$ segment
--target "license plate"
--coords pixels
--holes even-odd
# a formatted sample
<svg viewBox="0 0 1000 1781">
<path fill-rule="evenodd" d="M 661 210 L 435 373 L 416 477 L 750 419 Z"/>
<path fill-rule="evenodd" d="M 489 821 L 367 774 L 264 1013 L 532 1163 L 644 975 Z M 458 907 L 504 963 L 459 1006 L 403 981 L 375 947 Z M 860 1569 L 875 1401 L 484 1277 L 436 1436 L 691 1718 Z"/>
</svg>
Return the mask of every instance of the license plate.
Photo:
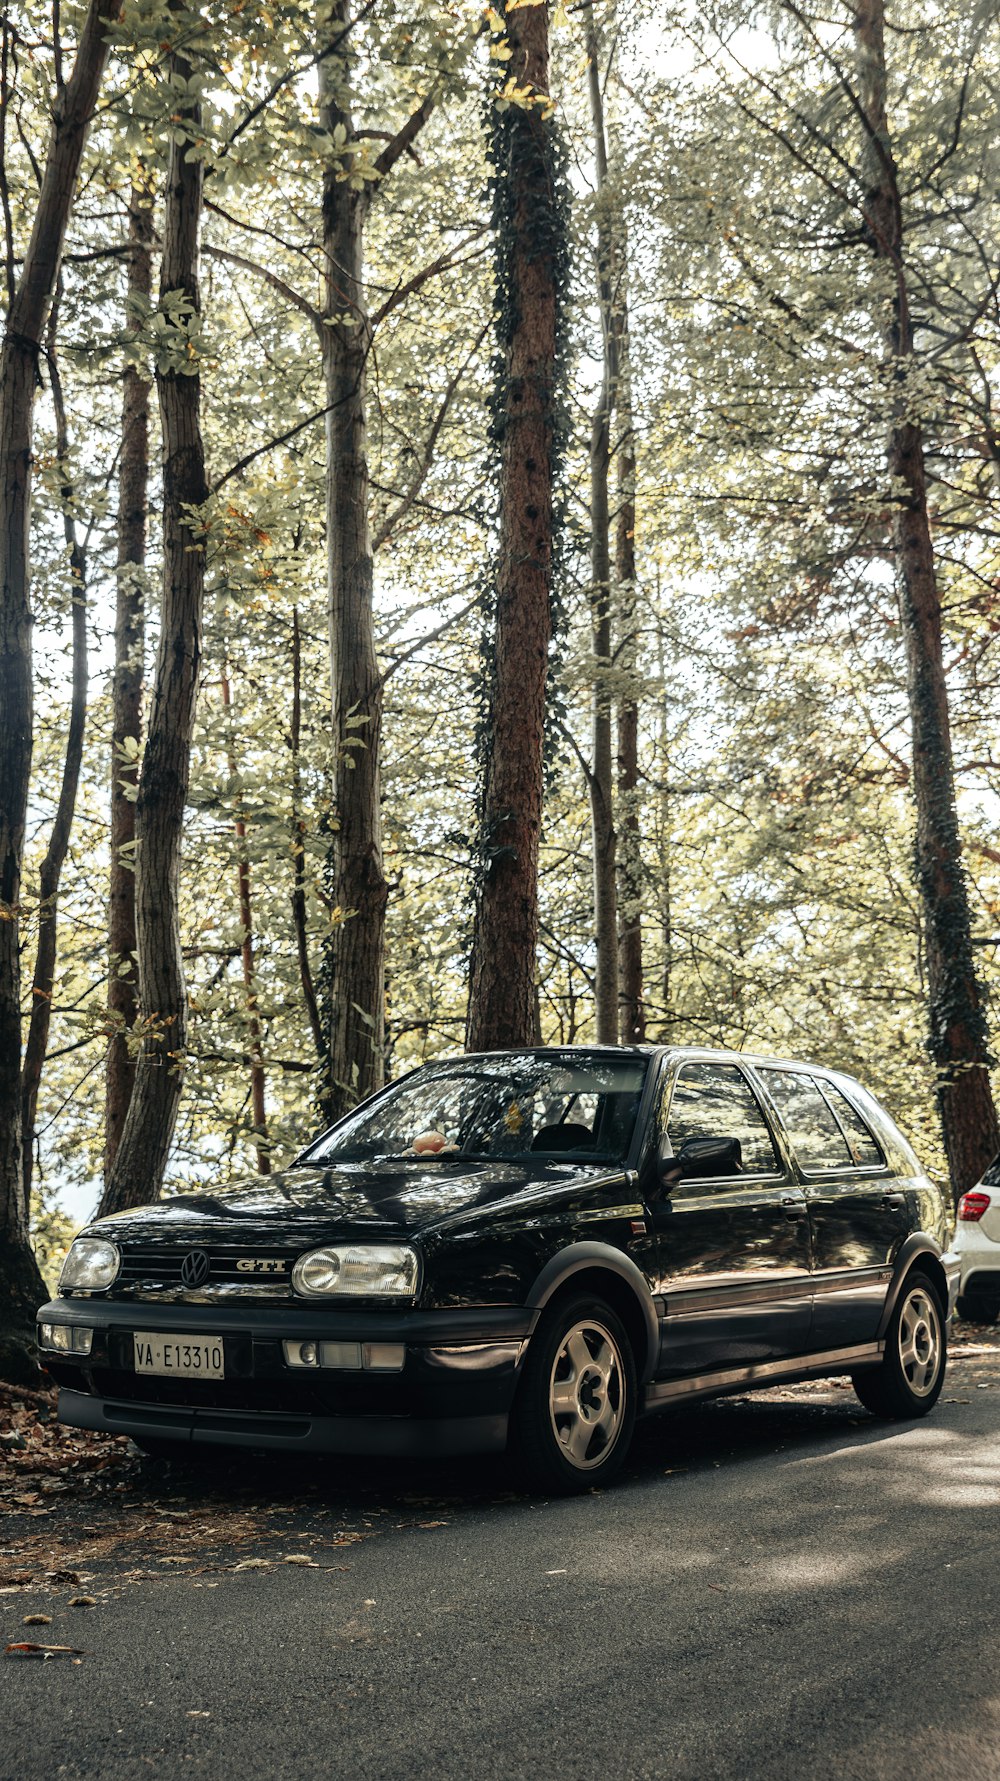
<svg viewBox="0 0 1000 1781">
<path fill-rule="evenodd" d="M 136 1373 L 175 1377 L 224 1379 L 224 1349 L 221 1341 L 179 1336 L 166 1337 L 150 1333 L 134 1333 L 134 1363 Z"/>
</svg>

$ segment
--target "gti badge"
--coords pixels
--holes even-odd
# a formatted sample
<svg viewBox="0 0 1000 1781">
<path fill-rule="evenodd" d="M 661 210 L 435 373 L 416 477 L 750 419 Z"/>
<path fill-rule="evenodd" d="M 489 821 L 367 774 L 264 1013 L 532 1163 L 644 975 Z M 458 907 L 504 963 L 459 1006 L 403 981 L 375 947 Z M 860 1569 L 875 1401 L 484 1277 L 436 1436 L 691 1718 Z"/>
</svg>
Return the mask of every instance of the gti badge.
<svg viewBox="0 0 1000 1781">
<path fill-rule="evenodd" d="M 236 1268 L 238 1272 L 275 1274 L 286 1272 L 286 1263 L 283 1259 L 245 1257 L 237 1259 Z"/>
</svg>

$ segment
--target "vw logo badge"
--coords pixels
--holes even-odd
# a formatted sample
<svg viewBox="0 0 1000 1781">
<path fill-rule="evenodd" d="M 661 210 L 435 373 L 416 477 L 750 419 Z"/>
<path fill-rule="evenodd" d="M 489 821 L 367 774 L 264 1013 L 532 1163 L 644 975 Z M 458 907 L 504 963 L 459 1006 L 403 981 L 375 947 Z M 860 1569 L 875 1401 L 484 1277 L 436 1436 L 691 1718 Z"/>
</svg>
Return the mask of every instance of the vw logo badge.
<svg viewBox="0 0 1000 1781">
<path fill-rule="evenodd" d="M 210 1270 L 210 1262 L 208 1253 L 200 1249 L 194 1249 L 183 1258 L 180 1272 L 182 1284 L 188 1287 L 197 1287 L 203 1284 L 208 1278 Z"/>
</svg>

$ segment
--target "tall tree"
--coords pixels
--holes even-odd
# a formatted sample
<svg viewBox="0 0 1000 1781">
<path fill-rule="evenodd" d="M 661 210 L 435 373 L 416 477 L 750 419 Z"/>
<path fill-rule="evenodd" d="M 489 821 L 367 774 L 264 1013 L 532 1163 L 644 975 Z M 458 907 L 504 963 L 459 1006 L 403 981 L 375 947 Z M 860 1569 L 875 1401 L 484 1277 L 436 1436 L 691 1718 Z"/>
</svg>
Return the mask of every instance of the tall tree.
<svg viewBox="0 0 1000 1781">
<path fill-rule="evenodd" d="M 59 795 L 46 851 L 39 868 L 38 937 L 31 989 L 31 1001 L 22 1075 L 22 1143 L 25 1214 L 30 1218 L 36 1112 L 49 1037 L 58 945 L 58 902 L 61 876 L 69 849 L 82 765 L 88 689 L 87 605 L 88 581 L 87 549 L 77 524 L 67 416 L 57 346 L 57 297 L 49 317 L 46 357 L 54 416 L 59 484 L 68 569 L 71 608 L 72 662 L 70 707 Z"/>
<path fill-rule="evenodd" d="M 8 240 L 9 305 L 0 363 L 0 816 L 0 1370 L 27 1369 L 25 1336 L 44 1288 L 30 1248 L 24 1204 L 21 1123 L 21 1043 L 19 903 L 33 730 L 29 529 L 34 415 L 42 342 L 55 287 L 88 127 L 93 115 L 108 52 L 107 31 L 120 13 L 121 0 L 92 0 L 85 15 L 70 78 L 64 84 L 57 61 L 51 135 L 29 241 L 18 278 L 13 273 L 14 245 Z"/>
<path fill-rule="evenodd" d="M 106 1072 L 104 1175 L 107 1179 L 118 1150 L 135 1074 L 135 1061 L 127 1042 L 138 1013 L 135 898 L 135 802 L 138 782 L 145 629 L 145 568 L 148 508 L 150 384 L 143 365 L 131 356 L 124 368 L 117 520 L 117 585 L 112 693 L 108 1007 L 110 1027 Z M 140 333 L 152 290 L 153 211 L 148 189 L 140 174 L 130 191 L 126 326 L 133 339 Z"/>
<path fill-rule="evenodd" d="M 930 1020 L 929 1044 L 936 1071 L 945 1148 L 956 1196 L 973 1186 L 1000 1150 L 1000 1127 L 990 1085 L 987 1029 L 974 960 L 968 890 L 957 817 L 949 703 L 943 660 L 941 608 L 929 511 L 923 431 L 910 394 L 917 365 L 905 247 L 903 204 L 887 109 L 884 0 L 856 0 L 854 16 L 860 107 L 863 125 L 864 221 L 872 252 L 889 270 L 891 295 L 880 314 L 886 368 L 894 398 L 886 440 L 886 461 L 893 488 L 892 531 L 901 624 L 905 646 L 912 743 L 912 786 L 916 809 L 916 869 L 922 907 Z"/>
<path fill-rule="evenodd" d="M 644 883 L 639 754 L 639 664 L 636 587 L 636 454 L 629 353 L 627 294 L 627 246 L 623 223 L 621 238 L 621 262 L 614 324 L 619 328 L 618 424 L 615 539 L 615 573 L 618 629 L 616 659 L 620 689 L 617 712 L 616 788 L 618 812 L 618 940 L 620 1035 L 623 1044 L 644 1044 L 646 1031 L 642 920 Z M 669 883 L 661 883 L 661 903 L 669 907 Z"/>
<path fill-rule="evenodd" d="M 324 314 L 321 327 L 326 401 L 326 521 L 328 617 L 331 669 L 333 764 L 333 809 L 326 885 L 334 918 L 327 938 L 324 971 L 328 1023 L 327 1086 L 322 1098 L 330 1120 L 381 1085 L 383 1077 L 385 912 L 388 894 L 383 861 L 381 815 L 381 742 L 383 684 L 375 649 L 369 467 L 367 449 L 367 373 L 373 335 L 364 277 L 364 229 L 375 189 L 412 144 L 433 110 L 433 93 L 420 103 L 368 169 L 357 152 L 354 120 L 352 0 L 334 0 L 327 19 L 334 38 L 320 65 L 322 122 L 338 151 L 325 168 L 323 187 Z"/>
<path fill-rule="evenodd" d="M 162 336 L 156 368 L 163 455 L 163 576 L 159 646 L 135 812 L 136 926 L 143 1042 L 120 1144 L 100 1203 L 104 1213 L 153 1200 L 160 1193 L 182 1088 L 188 1016 L 178 908 L 182 833 L 201 654 L 205 553 L 200 514 L 208 495 L 201 422 L 198 257 L 203 185 L 197 72 L 188 55 L 176 49 L 169 60 L 179 95 L 168 164 L 159 305 Z M 176 11 L 174 31 L 181 38 L 193 15 Z"/>
<path fill-rule="evenodd" d="M 602 373 L 592 418 L 590 441 L 590 515 L 592 675 L 592 753 L 588 778 L 591 810 L 596 958 L 595 989 L 595 1024 L 598 1044 L 616 1044 L 619 1034 L 619 1009 L 616 857 L 617 838 L 614 803 L 613 702 L 610 681 L 612 662 L 612 566 L 610 477 L 612 454 L 612 422 L 618 399 L 620 329 L 615 316 L 615 236 L 612 193 L 609 187 L 607 143 L 599 34 L 591 13 L 585 37 L 596 181 L 596 266 Z"/>
<path fill-rule="evenodd" d="M 536 969 L 539 845 L 542 820 L 546 692 L 552 636 L 553 528 L 560 431 L 558 378 L 566 245 L 564 183 L 549 87 L 548 13 L 546 4 L 523 5 L 511 0 L 504 13 L 508 80 L 502 109 L 493 112 L 491 149 L 496 259 L 499 362 L 493 421 L 499 446 L 500 514 L 494 589 L 495 619 L 487 650 L 487 708 L 483 730 L 484 769 L 480 806 L 479 869 L 471 960 L 467 1044 L 472 1051 L 532 1043 L 538 1036 Z"/>
</svg>

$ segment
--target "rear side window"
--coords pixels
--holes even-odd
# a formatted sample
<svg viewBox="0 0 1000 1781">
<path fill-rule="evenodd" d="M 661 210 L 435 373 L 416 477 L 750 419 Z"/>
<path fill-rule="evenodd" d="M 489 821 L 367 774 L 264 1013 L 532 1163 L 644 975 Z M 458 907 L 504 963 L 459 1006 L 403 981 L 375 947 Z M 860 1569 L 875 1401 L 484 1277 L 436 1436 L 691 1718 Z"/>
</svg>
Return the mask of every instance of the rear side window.
<svg viewBox="0 0 1000 1781">
<path fill-rule="evenodd" d="M 822 1091 L 832 1107 L 845 1133 L 854 1163 L 860 1167 L 881 1166 L 885 1160 L 880 1147 L 866 1123 L 846 1096 L 828 1080 L 822 1079 Z"/>
<path fill-rule="evenodd" d="M 761 1069 L 760 1074 L 777 1108 L 800 1163 L 806 1171 L 849 1167 L 852 1160 L 845 1137 L 830 1107 L 811 1078 L 800 1073 L 776 1069 Z"/>
<path fill-rule="evenodd" d="M 766 1119 L 747 1080 L 735 1065 L 705 1062 L 688 1064 L 682 1068 L 674 1088 L 668 1120 L 668 1135 L 675 1154 L 687 1139 L 697 1137 L 736 1137 L 741 1143 L 743 1172 L 750 1174 L 778 1172 L 779 1166 Z"/>
</svg>

